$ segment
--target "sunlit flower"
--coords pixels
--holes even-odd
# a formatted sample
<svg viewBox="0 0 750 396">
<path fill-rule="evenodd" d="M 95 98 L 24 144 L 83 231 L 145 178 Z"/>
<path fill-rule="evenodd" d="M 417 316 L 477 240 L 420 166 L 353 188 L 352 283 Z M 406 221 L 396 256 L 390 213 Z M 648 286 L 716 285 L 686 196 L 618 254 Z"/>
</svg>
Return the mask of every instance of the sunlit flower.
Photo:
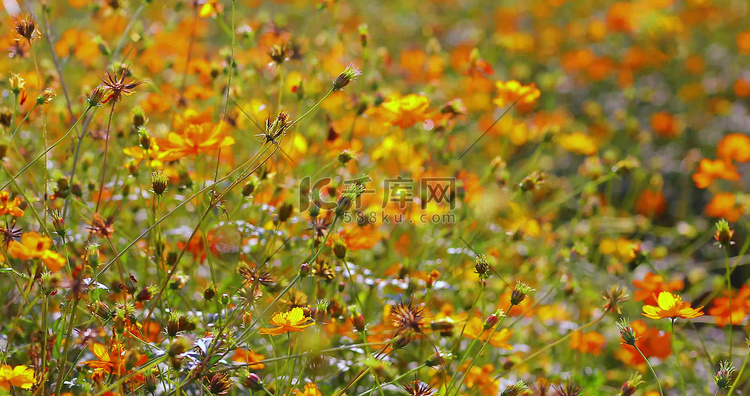
<svg viewBox="0 0 750 396">
<path fill-rule="evenodd" d="M 200 4 L 199 12 L 199 16 L 204 18 L 211 17 L 215 17 L 222 12 L 223 6 L 218 0 L 205 0 L 201 6 Z"/>
<path fill-rule="evenodd" d="M 23 365 L 13 367 L 8 365 L 2 365 L 0 368 L 0 388 L 9 391 L 11 386 L 23 389 L 29 389 L 35 384 L 34 370 Z"/>
<path fill-rule="evenodd" d="M 657 305 L 657 300 L 656 298 L 662 291 L 675 292 L 682 290 L 684 286 L 683 280 L 676 279 L 666 283 L 664 276 L 649 272 L 645 274 L 643 280 L 635 280 L 632 282 L 636 289 L 633 293 L 634 299 L 636 301 L 644 301 L 644 304 L 649 305 Z"/>
<path fill-rule="evenodd" d="M 315 383 L 306 383 L 302 391 L 296 390 L 295 388 L 294 392 L 294 396 L 322 396 L 322 394 Z"/>
<path fill-rule="evenodd" d="M 97 359 L 81 362 L 80 364 L 85 365 L 93 369 L 96 374 L 109 374 L 119 376 L 125 375 L 131 371 L 126 367 L 127 363 L 126 357 L 127 351 L 122 343 L 115 342 L 109 351 L 106 346 L 98 343 L 93 343 L 89 346 L 91 351 Z M 133 367 L 137 367 L 144 364 L 148 361 L 148 357 L 144 354 L 138 356 Z M 143 379 L 140 375 L 136 379 Z"/>
<path fill-rule="evenodd" d="M 410 127 L 429 118 L 428 114 L 429 102 L 428 98 L 422 95 L 410 94 L 403 97 L 394 96 L 388 99 L 381 105 L 382 110 L 387 122 L 405 129 Z"/>
<path fill-rule="evenodd" d="M 0 191 L 0 215 L 8 215 L 16 217 L 24 216 L 24 211 L 19 207 L 22 203 L 21 198 L 17 197 L 11 200 L 10 195 L 7 191 Z"/>
<path fill-rule="evenodd" d="M 261 334 L 270 335 L 278 335 L 293 332 L 302 332 L 306 328 L 311 326 L 315 323 L 310 318 L 306 317 L 303 310 L 297 306 L 289 311 L 282 313 L 275 313 L 269 322 L 276 327 L 259 329 Z"/>
<path fill-rule="evenodd" d="M 236 141 L 233 137 L 225 135 L 226 123 L 221 121 L 214 126 L 207 124 L 192 124 L 188 126 L 180 133 L 174 132 L 170 132 L 166 138 L 161 139 L 157 139 L 157 144 L 166 153 L 162 160 L 169 161 L 175 160 L 193 154 L 201 154 L 210 152 L 233 145 Z"/>
<path fill-rule="evenodd" d="M 723 327 L 730 323 L 734 325 L 741 324 L 750 312 L 750 287 L 744 285 L 737 291 L 733 291 L 733 296 L 731 300 L 731 312 L 730 309 L 730 301 L 729 294 L 725 291 L 723 297 L 718 297 L 713 300 L 713 306 L 709 309 L 708 314 L 714 317 L 715 322 L 718 326 Z"/>
<path fill-rule="evenodd" d="M 492 328 L 485 330 L 484 326 L 484 322 L 481 318 L 474 316 L 466 324 L 463 334 L 465 336 L 472 339 L 478 339 L 481 341 L 487 341 L 492 345 L 498 348 L 509 350 L 513 349 L 512 345 L 509 344 L 508 341 L 513 333 L 513 331 L 506 328 L 495 331 L 491 338 Z"/>
<path fill-rule="evenodd" d="M 715 179 L 723 179 L 733 181 L 739 180 L 741 176 L 737 169 L 737 167 L 730 162 L 720 159 L 715 160 L 705 159 L 701 159 L 698 170 L 692 177 L 696 187 L 703 189 L 708 187 Z"/>
<path fill-rule="evenodd" d="M 583 353 L 592 354 L 596 356 L 600 355 L 606 343 L 606 339 L 602 334 L 595 332 L 582 333 L 581 331 L 576 331 L 572 334 L 569 346 L 572 349 L 577 350 Z"/>
<path fill-rule="evenodd" d="M 21 236 L 21 242 L 12 241 L 8 248 L 8 252 L 12 257 L 23 260 L 35 259 L 39 259 L 53 272 L 59 272 L 65 265 L 66 261 L 64 257 L 58 253 L 49 249 L 52 243 L 51 239 L 32 231 L 25 233 Z"/>
<path fill-rule="evenodd" d="M 702 311 L 702 307 L 692 308 L 690 303 L 682 301 L 681 296 L 673 294 L 670 292 L 661 292 L 657 299 L 657 306 L 649 305 L 645 305 L 643 308 L 643 315 L 652 319 L 658 319 L 667 318 L 674 319 L 678 318 L 689 319 L 695 318 L 704 315 Z"/>
<path fill-rule="evenodd" d="M 746 162 L 750 161 L 750 136 L 739 133 L 733 133 L 725 136 L 717 145 L 717 156 L 726 161 Z"/>
<path fill-rule="evenodd" d="M 730 222 L 736 222 L 743 213 L 743 208 L 737 200 L 737 196 L 733 193 L 726 192 L 722 192 L 714 195 L 708 205 L 706 206 L 704 211 L 706 215 L 716 218 L 723 218 Z"/>
<path fill-rule="evenodd" d="M 558 138 L 558 142 L 562 148 L 573 153 L 583 155 L 593 155 L 598 149 L 598 145 L 594 139 L 588 135 L 581 132 L 572 132 L 574 133 L 562 135 Z"/>
<path fill-rule="evenodd" d="M 247 369 L 254 370 L 260 370 L 266 367 L 264 363 L 257 363 L 264 360 L 265 356 L 261 354 L 255 353 L 254 351 L 247 349 L 237 348 L 234 355 L 231 360 L 238 363 L 247 364 Z"/>
<path fill-rule="evenodd" d="M 496 106 L 501 107 L 518 102 L 520 104 L 532 105 L 540 96 L 540 92 L 534 83 L 527 85 L 523 85 L 519 82 L 515 80 L 505 82 L 503 81 L 497 81 L 496 86 L 498 93 L 498 97 L 493 102 Z"/>
</svg>

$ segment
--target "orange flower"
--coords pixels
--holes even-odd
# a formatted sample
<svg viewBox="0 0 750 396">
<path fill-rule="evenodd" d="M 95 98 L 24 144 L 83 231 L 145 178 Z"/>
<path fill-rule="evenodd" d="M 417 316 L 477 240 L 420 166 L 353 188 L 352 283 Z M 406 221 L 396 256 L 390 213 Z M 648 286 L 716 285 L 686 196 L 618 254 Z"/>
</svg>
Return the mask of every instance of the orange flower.
<svg viewBox="0 0 750 396">
<path fill-rule="evenodd" d="M 34 370 L 22 365 L 12 367 L 8 365 L 2 365 L 0 368 L 0 388 L 9 391 L 11 386 L 18 387 L 24 389 L 29 389 L 35 384 Z"/>
<path fill-rule="evenodd" d="M 581 331 L 575 331 L 572 335 L 569 345 L 570 349 L 578 350 L 583 353 L 593 354 L 598 357 L 601 353 L 603 348 L 606 344 L 606 340 L 604 336 L 596 332 L 591 332 L 583 334 Z"/>
<path fill-rule="evenodd" d="M 736 80 L 733 86 L 734 91 L 737 96 L 742 98 L 750 96 L 750 81 L 741 78 Z"/>
<path fill-rule="evenodd" d="M 671 138 L 676 137 L 680 134 L 680 130 L 678 121 L 672 114 L 665 112 L 658 112 L 653 114 L 650 120 L 650 123 L 655 132 L 661 136 L 667 138 Z"/>
<path fill-rule="evenodd" d="M 703 159 L 700 162 L 698 171 L 692 177 L 695 183 L 696 187 L 703 189 L 708 187 L 715 179 L 723 179 L 733 181 L 739 180 L 741 176 L 737 170 L 737 167 L 730 162 L 720 159 L 715 160 Z"/>
<path fill-rule="evenodd" d="M 492 333 L 492 329 L 484 330 L 484 323 L 482 319 L 478 317 L 472 317 L 467 323 L 463 332 L 464 336 L 473 339 L 478 339 L 481 341 L 486 341 L 489 339 L 490 344 L 498 348 L 509 350 L 514 348 L 507 342 L 511 336 L 513 332 L 506 328 L 495 331 L 495 332 L 490 339 L 490 334 Z"/>
<path fill-rule="evenodd" d="M 311 319 L 305 316 L 303 309 L 296 307 L 285 313 L 275 313 L 271 319 L 271 324 L 278 327 L 270 328 L 264 328 L 260 329 L 260 334 L 271 335 L 278 335 L 293 332 L 301 332 L 306 328 L 314 324 Z"/>
<path fill-rule="evenodd" d="M 666 291 L 670 292 L 682 290 L 684 286 L 683 282 L 678 279 L 667 283 L 663 276 L 652 273 L 647 273 L 642 280 L 634 280 L 633 285 L 639 290 L 635 290 L 633 294 L 635 301 L 644 301 L 644 304 L 651 305 L 656 305 L 657 301 L 655 297 L 660 293 Z"/>
<path fill-rule="evenodd" d="M 21 201 L 19 197 L 17 197 L 10 201 L 10 194 L 6 191 L 0 191 L 0 215 L 4 215 L 8 214 L 12 216 L 19 217 L 24 215 L 24 211 L 19 208 Z"/>
<path fill-rule="evenodd" d="M 750 161 L 750 136 L 738 133 L 727 134 L 718 144 L 717 149 L 717 156 L 726 161 L 746 162 Z"/>
<path fill-rule="evenodd" d="M 750 54 L 750 30 L 736 34 L 736 40 L 738 49 L 741 54 Z"/>
<path fill-rule="evenodd" d="M 264 363 L 257 363 L 265 360 L 265 355 L 260 354 L 256 353 L 251 350 L 246 350 L 241 348 L 237 348 L 232 359 L 233 361 L 238 363 L 247 364 L 247 368 L 251 370 L 260 370 L 266 367 Z"/>
<path fill-rule="evenodd" d="M 428 98 L 422 95 L 410 94 L 403 97 L 396 96 L 388 99 L 381 105 L 382 114 L 389 124 L 398 126 L 403 129 L 408 128 L 419 122 L 422 122 L 429 118 L 428 112 L 429 102 Z"/>
<path fill-rule="evenodd" d="M 658 306 L 648 305 L 643 306 L 643 315 L 652 319 L 658 319 L 667 318 L 674 319 L 678 318 L 689 319 L 695 318 L 704 315 L 702 311 L 702 307 L 692 308 L 690 303 L 682 300 L 681 296 L 673 294 L 670 292 L 661 292 L 658 296 L 657 300 Z"/>
<path fill-rule="evenodd" d="M 647 358 L 654 357 L 664 360 L 671 355 L 671 345 L 670 341 L 671 335 L 667 332 L 663 332 L 656 328 L 649 328 L 643 320 L 637 320 L 630 323 L 631 328 L 634 330 L 636 337 L 636 345 L 643 353 Z M 616 357 L 623 362 L 636 366 L 643 365 L 645 370 L 645 361 L 632 345 L 622 344 L 622 348 L 616 352 Z"/>
<path fill-rule="evenodd" d="M 709 216 L 717 218 L 723 218 L 730 222 L 735 222 L 739 219 L 743 212 L 742 206 L 737 205 L 737 199 L 734 193 L 721 192 L 714 195 L 710 203 L 705 208 L 705 213 Z"/>
<path fill-rule="evenodd" d="M 731 322 L 734 325 L 740 324 L 747 316 L 750 312 L 750 287 L 743 285 L 732 299 L 731 304 L 731 314 L 730 309 L 729 295 L 725 290 L 724 297 L 718 297 L 713 300 L 713 306 L 708 312 L 709 315 L 713 316 L 715 321 L 718 326 L 723 327 Z"/>
<path fill-rule="evenodd" d="M 540 96 L 540 92 L 536 87 L 534 83 L 525 86 L 516 80 L 512 80 L 507 82 L 500 81 L 496 82 L 496 87 L 498 91 L 498 97 L 492 102 L 499 107 L 504 107 L 517 101 L 519 104 L 532 105 Z"/>
<path fill-rule="evenodd" d="M 322 396 L 322 394 L 315 383 L 307 383 L 304 387 L 302 391 L 296 390 L 295 388 L 294 392 L 294 396 Z"/>
<path fill-rule="evenodd" d="M 41 260 L 52 272 L 56 272 L 60 271 L 66 262 L 65 258 L 58 253 L 49 249 L 52 242 L 50 238 L 42 236 L 34 231 L 25 233 L 21 237 L 21 242 L 12 241 L 8 248 L 8 253 L 13 257 L 23 260 L 27 260 L 36 258 Z"/>
<path fill-rule="evenodd" d="M 170 132 L 166 138 L 162 139 L 156 139 L 158 144 L 167 154 L 164 159 L 166 161 L 176 160 L 191 154 L 201 154 L 214 151 L 220 148 L 224 148 L 232 145 L 236 142 L 232 136 L 225 136 L 223 132 L 227 124 L 221 121 L 213 127 L 208 123 L 196 124 L 190 124 L 180 133 L 174 132 Z"/>
<path fill-rule="evenodd" d="M 657 217 L 665 211 L 666 207 L 666 200 L 663 193 L 660 191 L 654 191 L 647 189 L 641 193 L 636 202 L 636 212 L 644 216 L 651 217 Z"/>
<path fill-rule="evenodd" d="M 499 380 L 494 378 L 492 374 L 495 368 L 492 364 L 488 363 L 480 367 L 473 365 L 469 371 L 465 376 L 465 384 L 468 389 L 474 389 L 473 394 L 480 394 L 484 396 L 496 396 L 499 392 Z M 464 370 L 467 368 L 463 367 L 460 369 Z"/>
</svg>

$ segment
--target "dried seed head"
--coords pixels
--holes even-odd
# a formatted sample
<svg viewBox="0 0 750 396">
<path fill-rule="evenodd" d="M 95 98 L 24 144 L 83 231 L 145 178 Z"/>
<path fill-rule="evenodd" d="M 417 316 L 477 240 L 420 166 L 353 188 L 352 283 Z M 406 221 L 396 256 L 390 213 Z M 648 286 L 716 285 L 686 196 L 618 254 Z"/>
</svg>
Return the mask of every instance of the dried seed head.
<svg viewBox="0 0 750 396">
<path fill-rule="evenodd" d="M 40 32 L 36 29 L 36 22 L 34 16 L 28 13 L 26 14 L 17 16 L 14 21 L 14 28 L 16 32 L 20 37 L 25 39 L 30 42 L 34 39 L 41 36 Z"/>
<path fill-rule="evenodd" d="M 614 285 L 607 290 L 602 292 L 602 299 L 606 302 L 603 306 L 607 312 L 615 312 L 619 315 L 621 312 L 620 305 L 625 302 L 629 301 L 629 295 L 626 288 L 622 286 Z"/>
</svg>

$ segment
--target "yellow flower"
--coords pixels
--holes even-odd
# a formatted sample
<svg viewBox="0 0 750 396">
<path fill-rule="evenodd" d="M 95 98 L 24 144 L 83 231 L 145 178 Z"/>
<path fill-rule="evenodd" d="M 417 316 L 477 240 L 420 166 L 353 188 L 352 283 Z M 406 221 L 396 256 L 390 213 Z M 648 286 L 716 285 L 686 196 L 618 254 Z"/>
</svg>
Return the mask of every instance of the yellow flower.
<svg viewBox="0 0 750 396">
<path fill-rule="evenodd" d="M 294 392 L 294 396 L 322 396 L 322 394 L 317 387 L 318 386 L 314 383 L 309 383 L 304 386 L 303 391 L 300 391 L 295 389 Z"/>
<path fill-rule="evenodd" d="M 7 390 L 10 390 L 10 386 L 18 387 L 25 389 L 30 389 L 33 385 L 35 381 L 34 376 L 34 370 L 23 365 L 12 367 L 8 365 L 2 365 L 0 368 L 0 388 Z"/>
<path fill-rule="evenodd" d="M 703 306 L 696 309 L 692 308 L 690 303 L 686 302 L 683 302 L 680 296 L 667 291 L 663 291 L 658 295 L 657 302 L 658 306 L 646 305 L 643 308 L 643 315 L 649 318 L 654 319 L 670 318 L 672 319 L 679 318 L 690 319 L 705 315 L 702 311 Z"/>
<path fill-rule="evenodd" d="M 23 260 L 34 259 L 34 258 L 41 259 L 51 272 L 56 272 L 60 271 L 66 262 L 64 257 L 58 253 L 49 249 L 52 242 L 50 238 L 42 236 L 35 232 L 29 232 L 22 234 L 20 243 L 13 240 L 8 248 L 8 253 L 13 257 Z"/>
<path fill-rule="evenodd" d="M 173 161 L 192 154 L 202 154 L 233 145 L 235 141 L 234 137 L 224 135 L 227 124 L 222 121 L 212 127 L 209 123 L 197 124 L 190 124 L 180 133 L 174 132 L 170 132 L 166 139 L 157 139 L 158 145 L 167 153 L 162 161 Z"/>
<path fill-rule="evenodd" d="M 271 319 L 271 324 L 278 327 L 260 329 L 260 334 L 273 335 L 278 335 L 291 332 L 301 332 L 306 328 L 314 324 L 311 319 L 305 316 L 303 309 L 296 307 L 285 313 L 275 313 Z"/>
<path fill-rule="evenodd" d="M 495 347 L 510 350 L 514 348 L 508 343 L 508 341 L 513 332 L 506 328 L 495 331 L 495 332 L 490 339 L 490 334 L 492 333 L 492 329 L 484 329 L 484 323 L 482 319 L 478 317 L 472 317 L 465 326 L 463 334 L 465 336 L 472 339 L 478 339 L 481 341 L 487 341 L 489 337 L 489 343 Z"/>
<path fill-rule="evenodd" d="M 415 94 L 410 94 L 403 97 L 392 97 L 388 99 L 381 105 L 383 114 L 391 125 L 395 125 L 404 129 L 410 127 L 419 122 L 422 122 L 429 118 L 428 112 L 429 102 L 428 98 L 424 96 Z"/>
<path fill-rule="evenodd" d="M 516 80 L 512 80 L 507 82 L 500 81 L 496 82 L 496 87 L 498 91 L 498 97 L 492 102 L 499 107 L 504 107 L 507 105 L 512 104 L 518 101 L 519 104 L 532 105 L 540 96 L 540 92 L 536 87 L 534 83 L 525 86 Z"/>
<path fill-rule="evenodd" d="M 574 133 L 561 136 L 558 141 L 561 146 L 566 150 L 576 154 L 585 155 L 590 155 L 595 154 L 598 148 L 595 140 L 591 137 L 581 132 L 574 132 Z"/>
</svg>

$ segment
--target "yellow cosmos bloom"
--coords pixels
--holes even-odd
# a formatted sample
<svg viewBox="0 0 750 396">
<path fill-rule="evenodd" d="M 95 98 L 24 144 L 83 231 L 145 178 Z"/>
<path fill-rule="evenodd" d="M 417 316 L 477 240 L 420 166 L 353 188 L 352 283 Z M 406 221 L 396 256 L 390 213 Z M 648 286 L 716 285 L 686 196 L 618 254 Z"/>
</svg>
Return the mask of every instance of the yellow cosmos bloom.
<svg viewBox="0 0 750 396">
<path fill-rule="evenodd" d="M 643 308 L 643 315 L 649 318 L 654 319 L 670 318 L 673 319 L 677 318 L 690 319 L 705 315 L 702 311 L 702 307 L 692 308 L 690 303 L 684 302 L 680 296 L 667 291 L 659 293 L 657 300 L 657 306 L 649 305 L 645 305 Z"/>
<path fill-rule="evenodd" d="M 496 82 L 496 86 L 498 93 L 498 97 L 492 102 L 499 107 L 504 107 L 517 101 L 521 104 L 530 105 L 534 103 L 540 96 L 540 92 L 533 83 L 529 85 L 523 85 L 519 82 L 515 80 L 505 82 L 501 81 Z"/>
<path fill-rule="evenodd" d="M 278 335 L 293 332 L 301 332 L 306 328 L 314 324 L 311 319 L 305 316 L 303 309 L 296 307 L 285 313 L 275 313 L 270 322 L 277 327 L 259 329 L 261 334 L 272 335 Z"/>
<path fill-rule="evenodd" d="M 34 376 L 34 370 L 23 365 L 12 367 L 8 365 L 2 365 L 0 368 L 0 388 L 7 390 L 10 390 L 10 386 L 18 387 L 24 389 L 30 389 L 33 385 L 35 381 Z"/>
</svg>

